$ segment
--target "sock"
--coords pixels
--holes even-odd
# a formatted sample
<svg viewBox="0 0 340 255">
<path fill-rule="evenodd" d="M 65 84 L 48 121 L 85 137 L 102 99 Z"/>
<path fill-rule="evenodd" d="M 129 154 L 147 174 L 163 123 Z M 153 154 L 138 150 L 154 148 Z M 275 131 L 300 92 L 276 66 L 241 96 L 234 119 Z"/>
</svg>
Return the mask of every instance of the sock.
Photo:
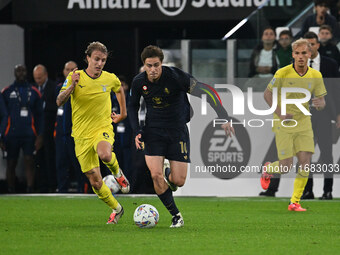
<svg viewBox="0 0 340 255">
<path fill-rule="evenodd" d="M 164 205 L 170 213 L 173 217 L 174 216 L 179 213 L 179 211 L 175 203 L 172 192 L 169 187 L 163 194 L 159 195 L 158 196 Z"/>
<path fill-rule="evenodd" d="M 121 176 L 121 174 L 119 170 L 119 166 L 116 156 L 114 152 L 112 152 L 112 157 L 110 162 L 103 162 L 109 169 L 116 178 L 122 177 Z"/>
<path fill-rule="evenodd" d="M 292 202 L 290 203 L 299 203 L 304 190 L 308 180 L 309 171 L 308 170 L 304 170 L 300 167 L 298 170 L 294 183 L 294 187 L 293 194 L 290 201 Z"/>
<path fill-rule="evenodd" d="M 279 161 L 276 161 L 272 163 L 268 165 L 267 164 L 266 171 L 269 174 L 281 174 L 279 166 Z"/>
<path fill-rule="evenodd" d="M 100 199 L 116 212 L 120 212 L 121 208 L 122 208 L 120 204 L 118 202 L 113 196 L 110 190 L 104 182 L 103 183 L 102 187 L 98 190 L 97 190 L 92 187 L 93 191 L 97 194 L 98 198 Z"/>
</svg>

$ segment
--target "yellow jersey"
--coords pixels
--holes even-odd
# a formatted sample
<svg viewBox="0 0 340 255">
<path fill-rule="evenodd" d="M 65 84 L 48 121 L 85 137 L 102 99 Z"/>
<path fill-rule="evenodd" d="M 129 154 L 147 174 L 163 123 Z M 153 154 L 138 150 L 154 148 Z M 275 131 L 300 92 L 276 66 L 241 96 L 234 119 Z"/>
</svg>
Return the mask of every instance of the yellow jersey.
<svg viewBox="0 0 340 255">
<path fill-rule="evenodd" d="M 85 70 L 79 70 L 80 78 L 79 81 L 71 95 L 72 119 L 72 136 L 77 139 L 92 138 L 97 135 L 98 131 L 106 127 L 112 128 L 111 111 L 112 108 L 111 103 L 111 97 L 110 95 L 111 91 L 116 92 L 120 90 L 121 83 L 115 74 L 104 71 L 101 74 L 98 78 L 93 78 L 88 75 Z M 67 89 L 72 83 L 72 71 L 66 79 L 60 91 L 60 93 Z"/>
<path fill-rule="evenodd" d="M 280 69 L 276 72 L 273 78 L 267 87 L 271 92 L 274 88 L 278 88 L 278 105 L 282 111 L 281 104 L 281 88 L 302 88 L 308 90 L 315 97 L 321 97 L 327 94 L 321 73 L 313 68 L 308 67 L 307 72 L 303 75 L 298 74 L 294 68 L 293 63 Z M 310 115 L 306 115 L 294 104 L 287 104 L 286 109 L 286 113 L 292 114 L 293 118 L 296 122 L 292 121 L 288 122 L 286 120 L 283 124 L 282 122 L 275 112 L 273 118 L 273 131 L 275 132 L 281 130 L 283 130 L 290 133 L 294 132 L 298 132 L 307 130 L 312 129 L 311 120 Z M 301 99 L 305 97 L 305 93 L 290 92 L 292 93 L 286 93 L 286 99 Z M 305 109 L 309 112 L 309 102 L 307 102 L 302 104 Z"/>
</svg>

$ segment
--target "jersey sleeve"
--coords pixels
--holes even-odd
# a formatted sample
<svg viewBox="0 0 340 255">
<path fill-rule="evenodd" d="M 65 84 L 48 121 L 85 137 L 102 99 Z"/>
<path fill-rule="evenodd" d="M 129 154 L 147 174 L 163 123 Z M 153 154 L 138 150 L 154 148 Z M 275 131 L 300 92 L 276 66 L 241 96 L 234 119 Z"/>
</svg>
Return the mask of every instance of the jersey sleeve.
<svg viewBox="0 0 340 255">
<path fill-rule="evenodd" d="M 59 93 L 60 93 L 66 90 L 72 83 L 72 79 L 71 74 L 73 72 L 70 72 L 70 73 L 67 77 L 62 86 Z"/>
<path fill-rule="evenodd" d="M 138 113 L 140 106 L 140 102 L 141 94 L 139 88 L 139 83 L 135 78 L 132 83 L 131 89 L 130 92 L 130 98 L 128 106 L 128 115 L 130 122 L 132 128 L 134 133 L 137 134 L 139 131 L 140 133 L 141 128 L 139 124 Z"/>
<path fill-rule="evenodd" d="M 121 83 L 119 79 L 116 75 L 112 74 L 113 76 L 113 85 L 111 90 L 116 93 L 117 92 L 120 90 L 121 84 Z"/>
<path fill-rule="evenodd" d="M 172 73 L 173 77 L 177 82 L 179 85 L 181 90 L 187 93 L 190 93 L 191 79 L 194 79 L 193 76 L 188 73 L 185 72 L 177 68 L 173 67 L 171 67 L 173 72 Z"/>
<path fill-rule="evenodd" d="M 315 79 L 316 85 L 315 85 L 313 93 L 315 97 L 321 97 L 327 95 L 327 90 L 326 90 L 322 76 L 320 72 L 317 72 L 316 78 Z"/>
<path fill-rule="evenodd" d="M 272 91 L 274 87 L 279 88 L 281 83 L 282 77 L 281 73 L 278 71 L 277 71 L 272 79 L 267 86 L 267 89 L 270 91 Z"/>
</svg>

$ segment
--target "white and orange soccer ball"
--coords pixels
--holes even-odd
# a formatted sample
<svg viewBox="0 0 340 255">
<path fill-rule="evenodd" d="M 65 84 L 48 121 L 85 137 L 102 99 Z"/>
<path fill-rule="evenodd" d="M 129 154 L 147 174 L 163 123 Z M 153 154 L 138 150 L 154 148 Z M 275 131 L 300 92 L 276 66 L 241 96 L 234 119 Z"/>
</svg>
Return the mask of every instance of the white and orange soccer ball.
<svg viewBox="0 0 340 255">
<path fill-rule="evenodd" d="M 111 191 L 113 195 L 114 194 L 117 193 L 120 189 L 120 187 L 113 175 L 108 175 L 103 178 L 104 183 L 108 186 L 108 187 Z"/>
</svg>

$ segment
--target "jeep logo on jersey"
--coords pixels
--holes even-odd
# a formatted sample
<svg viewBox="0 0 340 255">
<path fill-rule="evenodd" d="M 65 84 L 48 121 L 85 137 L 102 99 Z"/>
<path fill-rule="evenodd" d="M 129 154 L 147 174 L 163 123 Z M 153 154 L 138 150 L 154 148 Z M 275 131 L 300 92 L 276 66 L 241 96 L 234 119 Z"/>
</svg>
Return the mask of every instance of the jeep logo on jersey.
<svg viewBox="0 0 340 255">
<path fill-rule="evenodd" d="M 159 9 L 164 15 L 171 16 L 175 16 L 181 13 L 185 7 L 186 5 L 187 0 L 156 0 L 157 5 Z"/>
<path fill-rule="evenodd" d="M 200 148 L 201 150 L 201 158 L 207 169 L 212 166 L 216 169 L 221 169 L 221 171 L 210 171 L 214 176 L 221 179 L 231 179 L 236 177 L 241 174 L 240 168 L 248 164 L 250 157 L 251 144 L 250 143 L 250 138 L 246 129 L 241 125 L 234 125 L 236 136 L 228 137 L 225 134 L 224 130 L 219 126 L 213 127 L 213 122 L 210 122 L 204 131 L 202 136 Z M 238 120 L 232 117 L 233 121 L 238 121 Z"/>
</svg>

